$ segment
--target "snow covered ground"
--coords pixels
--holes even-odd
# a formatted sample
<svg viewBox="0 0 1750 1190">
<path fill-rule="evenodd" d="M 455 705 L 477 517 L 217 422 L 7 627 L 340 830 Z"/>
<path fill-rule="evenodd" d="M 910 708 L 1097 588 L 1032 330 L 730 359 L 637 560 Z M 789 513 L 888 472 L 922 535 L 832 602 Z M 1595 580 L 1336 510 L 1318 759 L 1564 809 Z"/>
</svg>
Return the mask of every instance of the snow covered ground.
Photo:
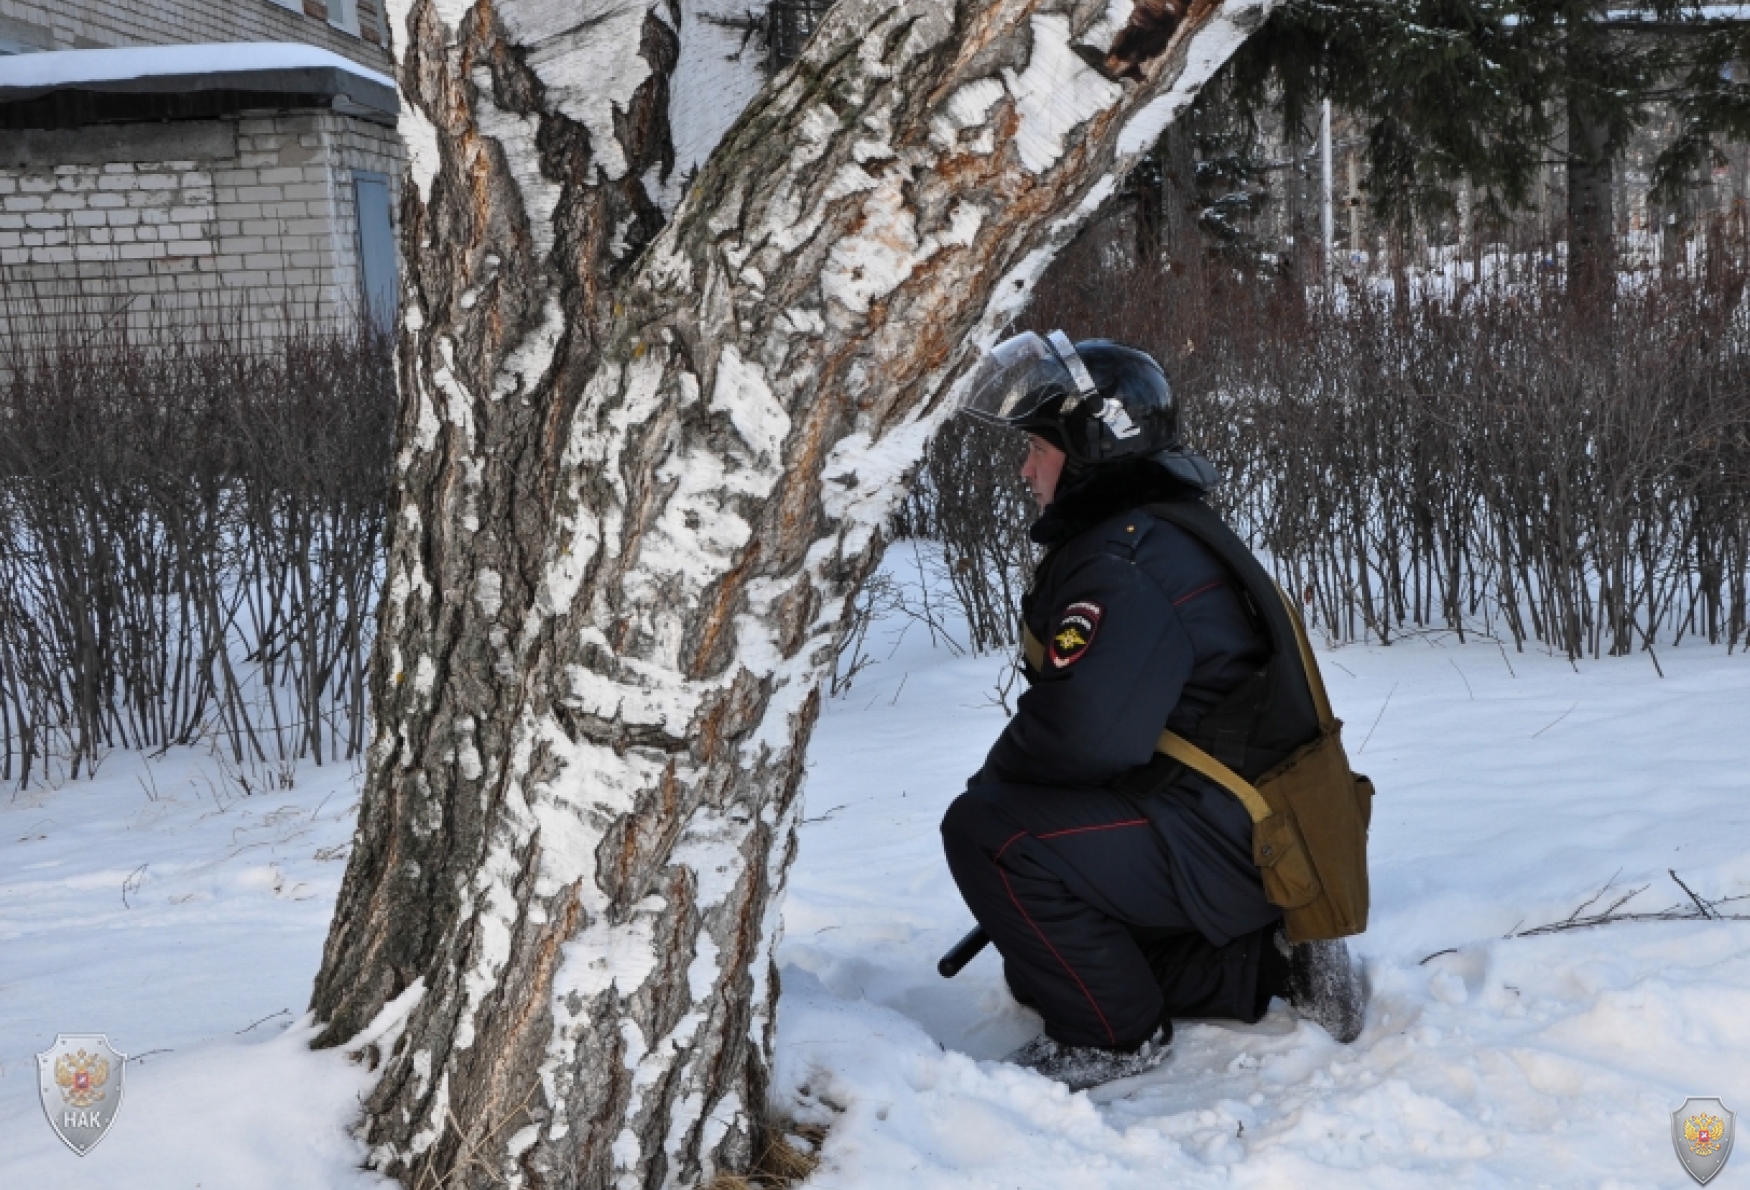
<svg viewBox="0 0 1750 1190">
<path fill-rule="evenodd" d="M 797 1115 L 832 1125 L 818 1187 L 1501 1186 L 1674 1186 L 1687 1181 L 1672 1152 L 1669 1113 L 1691 1094 L 1750 1105 L 1750 921 L 1658 921 L 1510 939 L 1502 935 L 1563 919 L 1610 881 L 1604 903 L 1645 884 L 1623 912 L 1691 904 L 1668 870 L 1708 900 L 1750 893 L 1750 658 L 1694 648 L 1661 652 L 1662 680 L 1647 656 L 1583 664 L 1440 636 L 1323 652 L 1323 665 L 1355 765 L 1378 783 L 1370 850 L 1374 905 L 1370 931 L 1353 941 L 1374 992 L 1364 1036 L 1344 1048 L 1279 1005 L 1259 1026 L 1181 1025 L 1167 1063 L 1153 1074 L 1080 1096 L 991 1061 L 1034 1033 L 1037 1019 L 1008 999 L 992 950 L 951 982 L 935 976 L 932 962 L 970 922 L 937 855 L 936 824 L 960 777 L 975 769 L 1003 714 L 982 702 L 994 663 L 929 653 L 915 628 L 889 660 L 861 674 L 849 697 L 832 703 L 816 735 L 802 847 L 787 907 L 780 1081 Z M 1713 1184 L 1750 1186 L 1750 1163 L 1741 1155 Z"/>
<path fill-rule="evenodd" d="M 876 661 L 824 714 L 811 752 L 807 820 L 786 911 L 777 1090 L 788 1113 L 832 1126 L 810 1186 L 843 1190 L 1204 1186 L 1676 1186 L 1688 1183 L 1671 1149 L 1669 1113 L 1691 1094 L 1750 1107 L 1750 921 L 1650 921 L 1524 937 L 1504 936 L 1565 918 L 1609 882 L 1597 909 L 1644 885 L 1622 912 L 1693 905 L 1668 870 L 1708 901 L 1750 894 L 1750 658 L 1690 647 L 1634 658 L 1580 663 L 1439 636 L 1324 652 L 1325 672 L 1357 766 L 1375 778 L 1372 929 L 1354 942 L 1374 990 L 1366 1031 L 1344 1048 L 1279 1006 L 1258 1026 L 1182 1025 L 1165 1066 L 1145 1077 L 1079 1095 L 993 1060 L 1035 1032 L 1037 1019 L 1008 1000 L 989 950 L 953 982 L 938 978 L 933 962 L 971 923 L 940 860 L 937 821 L 1004 721 L 992 695 L 999 662 L 931 649 L 921 626 L 887 623 L 871 636 Z M 195 749 L 154 760 L 111 754 L 94 781 L 0 797 L 0 1187 L 380 1187 L 344 1128 L 369 1079 L 341 1053 L 310 1054 L 302 1016 L 350 836 L 358 778 L 341 767 L 300 769 L 294 787 L 242 794 L 236 772 Z M 125 1104 L 109 1137 L 82 1159 L 50 1133 L 36 1099 L 33 1056 L 61 1032 L 103 1032 L 131 1056 Z M 1739 1154 L 1711 1184 L 1750 1187 L 1750 1156 Z"/>
<path fill-rule="evenodd" d="M 159 759 L 111 752 L 93 780 L 0 795 L 0 1187 L 274 1188 L 391 1185 L 356 1172 L 364 1151 L 343 1128 L 369 1078 L 342 1057 L 307 1051 L 308 1028 L 292 1023 L 304 1013 L 356 816 L 358 775 L 345 765 L 301 768 L 290 790 L 271 771 L 243 772 L 205 749 L 183 749 Z M 123 1102 L 110 1133 L 82 1159 L 67 1149 L 48 1127 L 37 1094 L 35 1056 L 60 1033 L 103 1033 L 129 1059 Z"/>
</svg>

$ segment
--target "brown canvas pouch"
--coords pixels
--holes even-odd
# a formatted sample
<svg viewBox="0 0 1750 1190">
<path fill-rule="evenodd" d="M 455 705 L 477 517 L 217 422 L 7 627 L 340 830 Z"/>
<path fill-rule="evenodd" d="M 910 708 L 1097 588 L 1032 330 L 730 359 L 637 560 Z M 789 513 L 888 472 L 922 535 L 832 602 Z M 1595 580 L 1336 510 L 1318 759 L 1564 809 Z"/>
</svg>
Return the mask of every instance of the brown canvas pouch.
<svg viewBox="0 0 1750 1190">
<path fill-rule="evenodd" d="M 1156 749 L 1227 789 L 1244 804 L 1253 822 L 1253 854 L 1269 901 L 1284 909 L 1284 929 L 1290 943 L 1338 938 L 1365 931 L 1369 907 L 1366 847 L 1374 789 L 1370 779 L 1352 772 L 1341 739 L 1341 721 L 1332 716 L 1323 683 L 1297 612 L 1284 595 L 1321 725 L 1320 735 L 1251 783 L 1176 733 L 1164 732 Z"/>
<path fill-rule="evenodd" d="M 1372 782 L 1351 772 L 1340 738 L 1340 723 L 1254 783 L 1273 813 L 1254 827 L 1254 850 L 1270 900 L 1284 908 L 1286 933 L 1290 942 L 1341 937 L 1364 931 L 1370 902 L 1365 851 L 1372 796 Z M 1305 895 L 1304 874 L 1310 870 L 1313 895 Z M 1283 851 L 1280 857 L 1265 856 L 1267 846 Z M 1264 866 L 1274 857 L 1274 869 Z"/>
<path fill-rule="evenodd" d="M 1320 896 L 1322 886 L 1308 856 L 1304 840 L 1292 815 L 1278 812 L 1255 824 L 1253 835 L 1253 856 L 1260 872 L 1266 896 L 1270 903 L 1288 909 L 1301 908 Z"/>
</svg>

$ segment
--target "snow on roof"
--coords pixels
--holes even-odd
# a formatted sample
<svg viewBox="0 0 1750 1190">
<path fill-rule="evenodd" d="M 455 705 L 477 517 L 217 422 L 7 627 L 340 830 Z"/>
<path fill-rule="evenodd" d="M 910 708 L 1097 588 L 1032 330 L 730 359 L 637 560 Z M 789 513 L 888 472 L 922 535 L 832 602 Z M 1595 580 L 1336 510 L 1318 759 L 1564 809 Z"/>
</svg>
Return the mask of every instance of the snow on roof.
<svg viewBox="0 0 1750 1190">
<path fill-rule="evenodd" d="M 175 75 L 198 75 L 221 70 L 232 73 L 328 67 L 345 71 L 390 89 L 396 85 L 393 80 L 330 51 L 306 44 L 265 42 L 174 45 L 56 51 L 14 55 L 0 58 L 0 88 L 56 88 Z"/>
<path fill-rule="evenodd" d="M 341 95 L 391 115 L 397 110 L 394 80 L 322 48 L 296 43 L 216 43 L 41 52 L 0 57 L 0 102 L 28 99 L 57 90 L 164 92 L 220 89 Z"/>
</svg>

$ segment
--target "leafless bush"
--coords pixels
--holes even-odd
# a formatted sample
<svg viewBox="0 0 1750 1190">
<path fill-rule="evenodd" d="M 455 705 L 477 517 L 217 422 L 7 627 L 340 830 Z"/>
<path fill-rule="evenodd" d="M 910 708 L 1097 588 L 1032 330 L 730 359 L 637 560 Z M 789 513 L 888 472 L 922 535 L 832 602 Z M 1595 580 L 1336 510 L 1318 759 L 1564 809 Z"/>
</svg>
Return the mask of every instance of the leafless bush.
<svg viewBox="0 0 1750 1190">
<path fill-rule="evenodd" d="M 194 333 L 147 334 L 89 313 L 9 328 L 0 352 L 0 777 L 25 782 L 55 761 L 76 778 L 107 747 L 147 748 L 191 741 L 210 724 L 240 762 L 353 754 L 363 745 L 366 659 L 378 578 L 393 414 L 393 382 L 385 337 L 371 330 L 302 329 L 264 339 L 210 325 Z"/>
<path fill-rule="evenodd" d="M 946 583 L 965 621 L 972 649 L 979 652 L 1017 645 L 1019 601 L 1036 552 L 1026 532 L 1036 512 L 1030 493 L 1018 476 L 1022 447 L 1014 434 L 964 418 L 953 418 L 931 442 L 913 487 L 900 511 L 898 533 L 942 543 Z"/>
<path fill-rule="evenodd" d="M 1234 475 L 1226 504 L 1333 636 L 1379 638 L 1426 625 L 1544 642 L 1570 656 L 1616 654 L 1693 633 L 1732 645 L 1746 638 L 1745 579 L 1750 567 L 1750 335 L 1740 281 L 1672 278 L 1622 293 L 1610 305 L 1578 304 L 1554 288 L 1497 286 L 1406 301 L 1363 290 L 1271 312 L 1272 333 L 1234 335 L 1219 382 L 1195 397 L 1191 431 Z"/>
<path fill-rule="evenodd" d="M 1733 647 L 1750 641 L 1750 330 L 1743 266 L 1731 253 L 1705 267 L 1626 283 L 1609 304 L 1578 302 L 1533 270 L 1503 270 L 1492 284 L 1312 290 L 1280 278 L 1246 278 L 1209 267 L 1194 282 L 1154 264 L 1116 268 L 1088 249 L 1043 284 L 1024 324 L 1119 339 L 1149 349 L 1167 365 L 1183 404 L 1186 437 L 1216 460 L 1229 480 L 1215 498 L 1332 638 L 1383 640 L 1428 627 L 1543 643 L 1570 656 L 1619 654 L 1692 635 Z M 987 647 L 1008 642 L 992 625 L 1011 625 L 1025 551 L 1012 549 L 1032 514 L 1023 498 L 979 498 L 975 485 L 1013 474 L 1012 445 L 955 425 L 926 461 L 899 529 L 941 540 L 951 573 L 979 589 L 956 595 Z M 970 530 L 942 517 L 973 518 Z"/>
<path fill-rule="evenodd" d="M 903 594 L 898 584 L 888 574 L 877 571 L 863 583 L 852 602 L 849 627 L 835 657 L 835 663 L 829 682 L 829 697 L 842 698 L 851 688 L 857 675 L 873 661 L 867 650 L 870 630 L 883 617 L 902 608 Z"/>
</svg>

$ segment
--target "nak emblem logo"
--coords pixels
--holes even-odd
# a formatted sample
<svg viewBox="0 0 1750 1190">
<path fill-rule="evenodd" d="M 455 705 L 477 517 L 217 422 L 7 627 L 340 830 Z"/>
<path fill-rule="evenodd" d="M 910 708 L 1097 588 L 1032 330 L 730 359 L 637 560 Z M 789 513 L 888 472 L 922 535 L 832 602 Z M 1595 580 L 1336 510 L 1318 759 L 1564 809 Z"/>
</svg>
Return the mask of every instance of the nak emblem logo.
<svg viewBox="0 0 1750 1190">
<path fill-rule="evenodd" d="M 1734 1135 L 1735 1114 L 1717 1098 L 1691 1098 L 1672 1113 L 1673 1140 L 1677 1155 L 1687 1172 L 1700 1184 L 1705 1185 L 1722 1169 L 1731 1153 Z"/>
<path fill-rule="evenodd" d="M 83 1156 L 100 1141 L 112 1125 L 122 1098 L 126 1056 L 113 1049 L 105 1035 L 61 1034 L 49 1049 L 38 1054 L 40 1098 L 52 1129 L 77 1154 Z"/>
</svg>

